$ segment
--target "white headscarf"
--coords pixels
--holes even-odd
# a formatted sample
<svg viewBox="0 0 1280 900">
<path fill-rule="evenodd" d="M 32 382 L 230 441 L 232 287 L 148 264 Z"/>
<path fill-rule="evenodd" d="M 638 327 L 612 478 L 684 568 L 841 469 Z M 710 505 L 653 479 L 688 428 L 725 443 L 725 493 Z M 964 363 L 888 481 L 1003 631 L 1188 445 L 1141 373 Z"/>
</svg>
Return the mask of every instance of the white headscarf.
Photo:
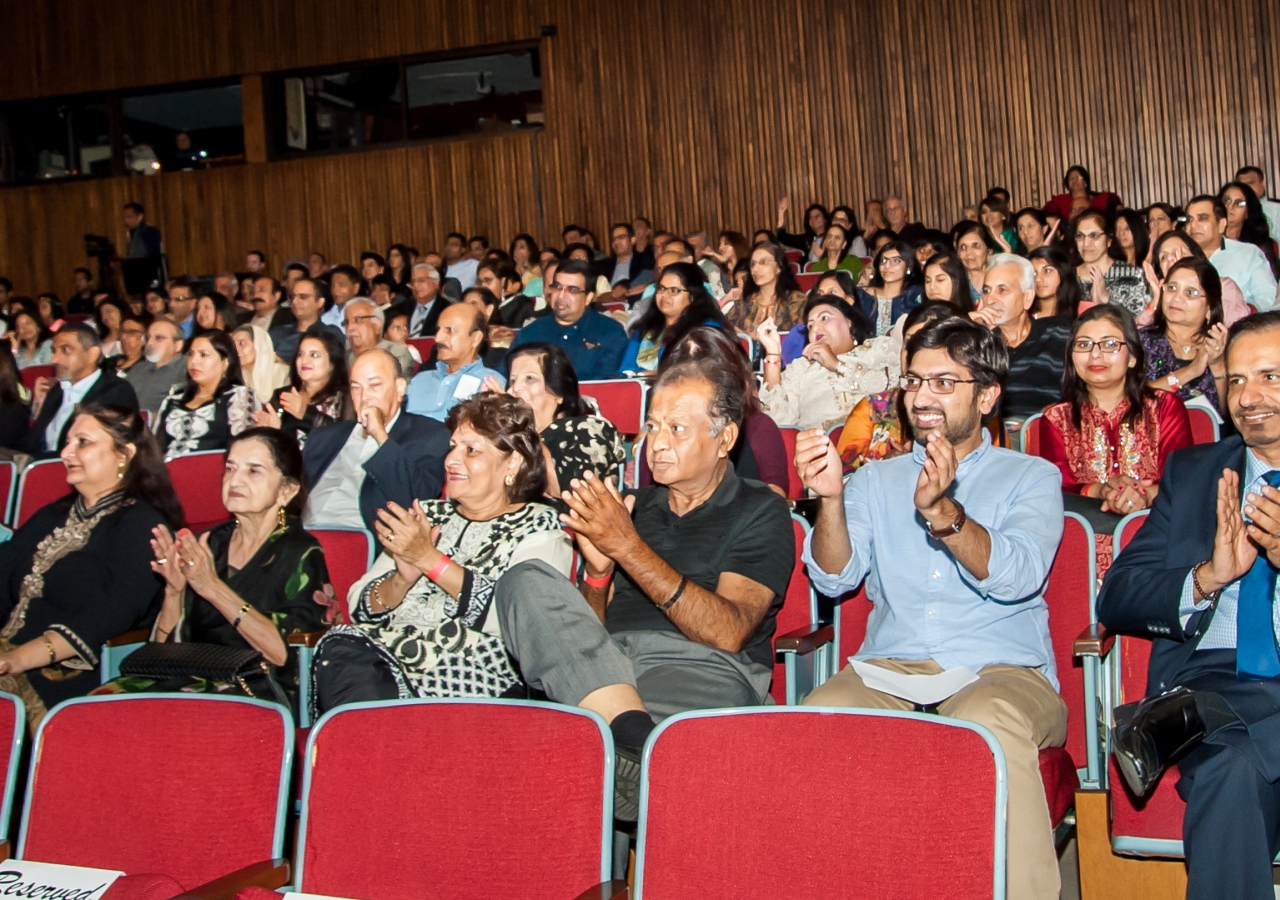
<svg viewBox="0 0 1280 900">
<path fill-rule="evenodd" d="M 289 383 L 290 375 L 289 367 L 279 360 L 276 354 L 273 343 L 267 331 L 256 325 L 247 325 L 252 333 L 255 352 L 255 362 L 251 370 L 241 372 L 245 385 L 251 388 L 260 404 L 269 404 L 275 391 Z"/>
</svg>

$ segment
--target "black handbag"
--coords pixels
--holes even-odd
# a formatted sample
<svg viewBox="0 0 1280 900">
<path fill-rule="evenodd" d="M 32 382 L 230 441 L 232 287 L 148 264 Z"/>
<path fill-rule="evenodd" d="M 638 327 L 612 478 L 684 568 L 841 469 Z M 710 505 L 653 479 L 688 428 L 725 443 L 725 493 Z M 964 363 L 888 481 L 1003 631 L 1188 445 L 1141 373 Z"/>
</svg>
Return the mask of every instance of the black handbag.
<svg viewBox="0 0 1280 900">
<path fill-rule="evenodd" d="M 273 677 L 271 667 L 258 651 L 208 643 L 167 643 L 147 642 L 120 662 L 121 676 L 135 676 L 159 679 L 186 678 L 191 677 L 236 684 L 250 697 L 257 697 L 249 684 L 249 680 L 265 679 L 276 700 L 287 706 L 291 705 Z"/>
</svg>

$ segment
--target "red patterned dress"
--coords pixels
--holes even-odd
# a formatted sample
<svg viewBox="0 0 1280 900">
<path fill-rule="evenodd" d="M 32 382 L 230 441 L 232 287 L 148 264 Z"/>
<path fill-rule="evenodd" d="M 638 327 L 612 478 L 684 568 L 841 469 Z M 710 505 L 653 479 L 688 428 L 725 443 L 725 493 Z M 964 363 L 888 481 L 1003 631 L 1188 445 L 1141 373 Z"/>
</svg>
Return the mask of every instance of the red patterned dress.
<svg viewBox="0 0 1280 900">
<path fill-rule="evenodd" d="M 1071 404 L 1065 401 L 1047 408 L 1044 413 L 1045 428 L 1041 430 L 1041 456 L 1057 465 L 1062 474 L 1064 492 L 1082 493 L 1088 485 L 1105 483 L 1109 478 L 1122 476 L 1159 483 L 1168 454 L 1193 444 L 1188 414 L 1181 399 L 1172 392 L 1148 392 L 1144 397 L 1142 414 L 1136 427 L 1125 421 L 1130 405 L 1125 399 L 1110 414 L 1087 402 L 1082 406 L 1079 429 L 1073 423 Z M 1097 534 L 1097 573 L 1099 580 L 1110 565 L 1112 556 L 1112 535 Z"/>
</svg>

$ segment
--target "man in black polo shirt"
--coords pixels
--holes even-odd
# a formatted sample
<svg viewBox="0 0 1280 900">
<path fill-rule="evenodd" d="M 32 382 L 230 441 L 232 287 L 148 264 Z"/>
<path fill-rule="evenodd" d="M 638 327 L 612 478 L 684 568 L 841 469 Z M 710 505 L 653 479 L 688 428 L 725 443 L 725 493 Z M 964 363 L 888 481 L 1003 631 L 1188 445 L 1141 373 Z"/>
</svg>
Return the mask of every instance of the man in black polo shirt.
<svg viewBox="0 0 1280 900">
<path fill-rule="evenodd" d="M 992 256 L 988 262 L 980 305 L 970 318 L 990 328 L 998 329 L 1007 344 L 1010 364 L 1008 378 L 1003 390 L 1001 413 L 1005 420 L 1022 420 L 1041 411 L 1046 406 L 1060 401 L 1066 348 L 1072 326 L 1064 317 L 1032 318 L 1031 312 L 1035 299 L 1035 269 L 1028 260 L 1015 254 L 1004 253 Z"/>
<path fill-rule="evenodd" d="M 572 482 L 563 496 L 571 511 L 561 520 L 574 530 L 587 567 L 580 591 L 543 562 L 518 563 L 498 583 L 495 596 L 503 637 L 528 683 L 557 701 L 598 711 L 610 724 L 618 751 L 618 818 L 635 818 L 640 751 L 657 718 L 690 709 L 761 704 L 767 699 L 773 665 L 771 638 L 794 559 L 794 537 L 785 501 L 763 484 L 738 478 L 728 457 L 744 416 L 744 400 L 736 375 L 703 359 L 671 366 L 656 382 L 647 419 L 646 451 L 656 484 L 622 498 L 612 484 L 590 476 Z"/>
</svg>

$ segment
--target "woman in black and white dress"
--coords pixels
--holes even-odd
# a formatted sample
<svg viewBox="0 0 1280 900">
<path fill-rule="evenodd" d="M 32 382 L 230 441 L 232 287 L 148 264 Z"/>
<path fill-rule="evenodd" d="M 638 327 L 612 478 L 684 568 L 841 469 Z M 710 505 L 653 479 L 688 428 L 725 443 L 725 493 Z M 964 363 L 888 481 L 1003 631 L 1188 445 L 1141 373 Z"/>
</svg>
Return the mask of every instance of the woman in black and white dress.
<svg viewBox="0 0 1280 900">
<path fill-rule="evenodd" d="M 191 339 L 187 360 L 187 376 L 184 383 L 175 386 L 161 404 L 156 417 L 155 430 L 166 460 L 196 452 L 226 449 L 231 437 L 252 426 L 252 414 L 259 404 L 252 390 L 243 384 L 239 359 L 234 342 L 225 332 L 213 331 Z"/>
</svg>

